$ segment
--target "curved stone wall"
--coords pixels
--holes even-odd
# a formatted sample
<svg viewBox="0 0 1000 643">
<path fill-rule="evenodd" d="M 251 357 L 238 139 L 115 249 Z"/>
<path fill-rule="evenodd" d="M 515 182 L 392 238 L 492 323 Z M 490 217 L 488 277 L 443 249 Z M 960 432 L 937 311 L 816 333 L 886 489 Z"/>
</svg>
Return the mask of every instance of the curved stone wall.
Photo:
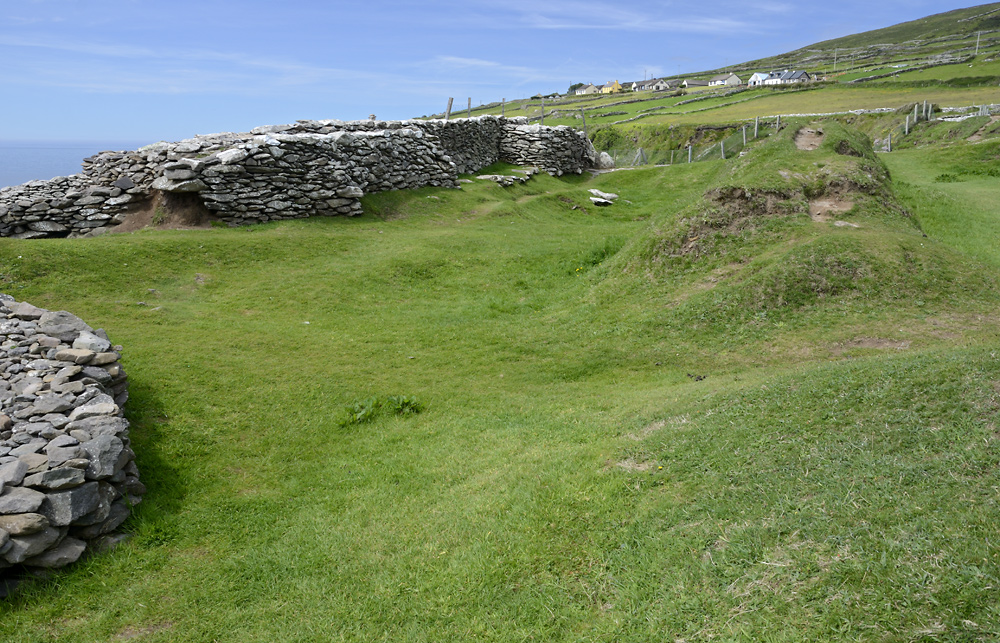
<svg viewBox="0 0 1000 643">
<path fill-rule="evenodd" d="M 119 363 L 121 347 L 111 345 L 106 334 L 67 312 L 51 312 L 0 294 L 0 579 L 24 569 L 61 567 L 76 561 L 90 546 L 101 545 L 120 526 L 145 493 L 130 445 L 127 420 L 122 417 L 122 406 L 128 398 L 126 374 Z"/>
<path fill-rule="evenodd" d="M 372 192 L 428 186 L 459 187 L 458 175 L 472 173 L 501 160 L 517 164 L 537 166 L 550 174 L 579 173 L 595 164 L 596 151 L 583 133 L 571 128 L 528 125 L 526 120 L 487 116 L 449 121 L 300 121 L 292 125 L 264 126 L 243 134 L 227 133 L 200 136 L 175 143 L 159 143 L 128 152 L 105 152 L 85 160 L 80 174 L 0 189 L 0 236 L 26 238 L 97 235 L 111 229 L 137 210 L 153 208 L 166 197 L 183 194 L 186 204 L 194 200 L 224 222 L 234 225 L 312 216 L 353 215 L 361 213 L 360 197 Z"/>
</svg>

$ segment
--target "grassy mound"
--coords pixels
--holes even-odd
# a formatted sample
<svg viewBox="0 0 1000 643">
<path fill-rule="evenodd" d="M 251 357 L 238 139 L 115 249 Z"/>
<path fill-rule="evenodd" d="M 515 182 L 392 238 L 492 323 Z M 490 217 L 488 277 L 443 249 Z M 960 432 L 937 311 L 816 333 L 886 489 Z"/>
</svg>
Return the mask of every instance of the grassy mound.
<svg viewBox="0 0 1000 643">
<path fill-rule="evenodd" d="M 729 168 L 700 200 L 679 211 L 659 217 L 645 234 L 636 239 L 618 261 L 623 269 L 652 274 L 668 287 L 689 290 L 711 273 L 723 273 L 708 292 L 694 293 L 682 304 L 705 316 L 709 310 L 728 311 L 710 315 L 718 320 L 732 314 L 740 321 L 761 313 L 780 314 L 825 302 L 842 304 L 852 299 L 877 305 L 890 301 L 906 306 L 906 302 L 964 298 L 990 300 L 997 281 L 970 266 L 968 260 L 927 239 L 916 222 L 897 202 L 886 166 L 876 157 L 866 137 L 835 122 L 818 126 L 794 125 L 756 147 Z M 822 142 L 813 150 L 799 150 L 795 140 L 807 130 Z"/>
</svg>

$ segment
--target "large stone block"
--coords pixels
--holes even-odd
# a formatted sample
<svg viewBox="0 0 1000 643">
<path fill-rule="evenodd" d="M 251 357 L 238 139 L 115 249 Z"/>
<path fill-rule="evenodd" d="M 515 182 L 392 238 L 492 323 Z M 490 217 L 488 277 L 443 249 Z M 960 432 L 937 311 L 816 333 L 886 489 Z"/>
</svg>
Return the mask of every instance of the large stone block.
<svg viewBox="0 0 1000 643">
<path fill-rule="evenodd" d="M 96 509 L 100 500 L 98 482 L 88 482 L 72 489 L 45 494 L 44 501 L 38 509 L 38 512 L 47 517 L 51 524 L 55 526 L 66 526 L 71 524 L 79 518 L 88 514 Z"/>
<path fill-rule="evenodd" d="M 60 540 L 63 536 L 63 532 L 53 527 L 49 527 L 30 535 L 11 537 L 9 542 L 10 547 L 3 556 L 6 561 L 13 564 L 21 563 L 27 559 L 42 553 Z"/>
<path fill-rule="evenodd" d="M 50 526 L 48 519 L 40 514 L 34 513 L 22 513 L 24 514 L 4 515 L 0 515 L 0 528 L 7 532 L 13 536 L 19 536 L 32 534 L 42 530 Z"/>
<path fill-rule="evenodd" d="M 60 568 L 72 563 L 79 559 L 86 549 L 86 545 L 83 541 L 73 538 L 66 538 L 56 546 L 40 554 L 24 560 L 23 563 L 28 566 L 44 568 Z"/>
<path fill-rule="evenodd" d="M 32 513 L 37 511 L 41 508 L 46 497 L 44 493 L 23 487 L 13 487 L 15 488 L 6 489 L 0 497 L 0 515 L 11 514 Z"/>
</svg>

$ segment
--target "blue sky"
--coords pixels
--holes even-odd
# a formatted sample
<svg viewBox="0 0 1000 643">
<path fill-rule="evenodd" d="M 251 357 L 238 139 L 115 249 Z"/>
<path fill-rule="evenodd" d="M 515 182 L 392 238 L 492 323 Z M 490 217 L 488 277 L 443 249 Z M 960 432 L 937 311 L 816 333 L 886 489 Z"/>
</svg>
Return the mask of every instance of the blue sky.
<svg viewBox="0 0 1000 643">
<path fill-rule="evenodd" d="M 859 1 L 705 0 L 701 2 L 581 0 L 469 0 L 465 2 L 352 2 L 228 0 L 0 0 L 0 139 L 143 141 L 178 140 L 201 132 L 244 131 L 261 124 L 286 123 L 302 118 L 405 118 L 442 111 L 450 95 L 462 106 L 470 96 L 475 104 L 565 90 L 572 82 L 602 82 L 698 71 L 781 53 L 826 39 L 856 33 L 974 4 L 941 0 Z"/>
</svg>

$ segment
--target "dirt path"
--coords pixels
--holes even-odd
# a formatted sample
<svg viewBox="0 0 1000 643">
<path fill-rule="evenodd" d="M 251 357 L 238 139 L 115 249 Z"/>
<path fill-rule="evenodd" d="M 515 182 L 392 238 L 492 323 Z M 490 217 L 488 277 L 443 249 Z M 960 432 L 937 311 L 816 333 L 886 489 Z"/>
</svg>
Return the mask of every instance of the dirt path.
<svg viewBox="0 0 1000 643">
<path fill-rule="evenodd" d="M 992 116 L 989 123 L 988 123 L 981 128 L 975 133 L 968 137 L 968 142 L 977 142 L 982 140 L 984 132 L 998 121 L 1000 121 L 1000 116 Z"/>
</svg>

